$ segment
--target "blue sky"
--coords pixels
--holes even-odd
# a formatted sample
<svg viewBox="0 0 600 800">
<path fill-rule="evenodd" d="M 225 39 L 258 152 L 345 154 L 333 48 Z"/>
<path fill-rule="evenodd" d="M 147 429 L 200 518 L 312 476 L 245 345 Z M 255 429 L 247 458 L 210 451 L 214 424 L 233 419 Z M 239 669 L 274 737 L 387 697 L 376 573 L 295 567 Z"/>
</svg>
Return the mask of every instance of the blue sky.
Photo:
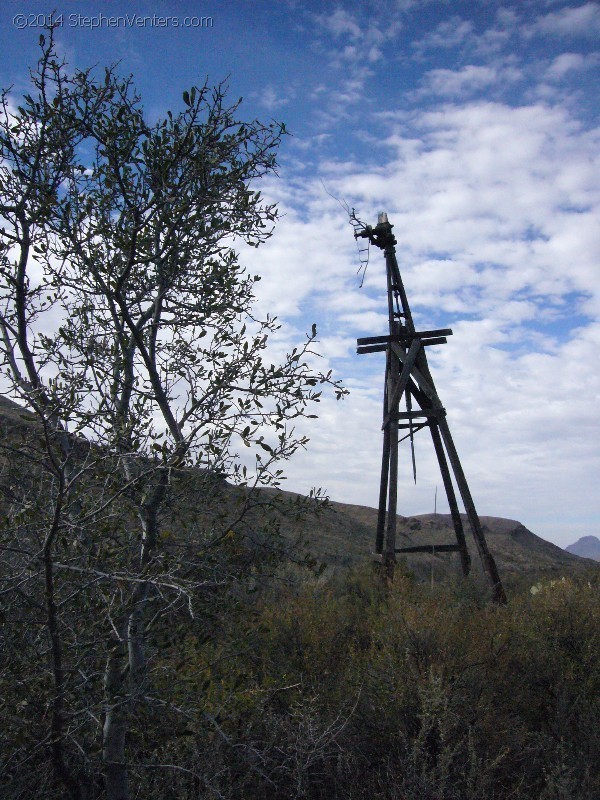
<svg viewBox="0 0 600 800">
<path fill-rule="evenodd" d="M 273 353 L 295 345 L 315 321 L 320 333 L 321 366 L 330 366 L 352 391 L 346 401 L 323 400 L 320 419 L 307 430 L 312 439 L 308 452 L 289 465 L 287 488 L 300 491 L 322 485 L 336 500 L 376 505 L 380 461 L 382 357 L 355 355 L 355 338 L 386 332 L 384 270 L 379 252 L 372 252 L 364 286 L 359 289 L 359 262 L 350 226 L 337 196 L 371 224 L 384 208 L 395 227 L 399 261 L 418 326 L 454 328 L 448 345 L 428 350 L 433 372 L 480 513 L 519 519 L 533 531 L 563 546 L 588 533 L 600 535 L 599 465 L 600 225 L 598 94 L 600 55 L 600 6 L 597 2 L 416 0 L 326 3 L 275 0 L 204 2 L 5 2 L 0 13 L 0 84 L 23 90 L 28 66 L 35 63 L 41 16 L 54 10 L 64 18 L 56 40 L 67 62 L 80 68 L 119 61 L 122 73 L 133 73 L 151 120 L 181 106 L 181 92 L 196 83 L 229 81 L 231 100 L 243 97 L 242 116 L 283 120 L 291 133 L 281 149 L 279 178 L 267 181 L 262 189 L 285 213 L 267 247 L 241 254 L 249 269 L 262 275 L 258 309 L 276 313 L 284 324 Z M 418 484 L 412 487 L 409 451 L 401 451 L 400 514 L 431 512 L 436 485 L 442 486 L 425 432 L 417 440 Z M 211 17 L 189 28 L 187 17 Z M 152 23 L 152 14 L 170 20 Z"/>
</svg>

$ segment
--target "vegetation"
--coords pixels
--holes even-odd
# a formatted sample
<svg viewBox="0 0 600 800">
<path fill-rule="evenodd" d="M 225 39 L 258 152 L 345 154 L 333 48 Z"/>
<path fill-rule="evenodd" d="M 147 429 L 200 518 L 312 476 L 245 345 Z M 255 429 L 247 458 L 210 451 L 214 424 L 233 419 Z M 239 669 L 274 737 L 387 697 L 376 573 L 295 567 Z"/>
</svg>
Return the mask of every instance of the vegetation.
<svg viewBox="0 0 600 800">
<path fill-rule="evenodd" d="M 187 731 L 188 766 L 196 772 L 196 795 L 191 777 L 179 776 L 179 796 L 305 798 L 528 798 L 592 798 L 600 789 L 597 767 L 599 692 L 597 587 L 585 582 L 559 581 L 532 595 L 515 598 L 508 609 L 492 608 L 454 591 L 434 593 L 414 586 L 408 577 L 386 592 L 373 577 L 354 573 L 331 583 L 305 582 L 240 607 L 223 640 L 201 643 L 189 639 L 179 651 L 177 668 L 187 695 L 204 696 Z M 165 757 L 179 746 L 176 737 L 165 742 Z M 149 791 L 158 791 L 161 784 L 149 782 Z"/>
<path fill-rule="evenodd" d="M 150 704 L 139 704 L 129 729 L 131 781 L 142 796 L 189 798 L 382 798 L 398 800 L 504 800 L 588 800 L 599 795 L 600 781 L 596 757 L 599 743 L 600 681 L 598 616 L 600 608 L 597 580 L 569 579 L 536 584 L 536 590 L 512 598 L 507 608 L 496 608 L 469 595 L 462 586 L 434 590 L 415 584 L 410 574 L 399 578 L 393 587 L 383 587 L 377 575 L 348 571 L 331 580 L 283 567 L 275 582 L 239 587 L 226 604 L 208 603 L 192 625 L 181 613 L 177 621 L 155 626 L 151 639 L 156 664 L 147 692 L 164 699 L 161 714 Z M 3 681 L 4 739 L 28 753 L 27 768 L 17 767 L 5 785 L 5 797 L 27 797 L 35 792 L 54 798 L 43 750 L 35 747 L 44 726 L 46 684 L 42 671 L 34 678 L 30 665 L 23 658 L 13 665 L 13 681 Z M 90 796 L 103 796 L 100 778 Z M 236 559 L 236 545 L 232 542 L 230 556 Z M 88 758 L 100 758 L 91 746 Z"/>
<path fill-rule="evenodd" d="M 371 576 L 354 572 L 332 582 L 307 582 L 261 600 L 234 621 L 229 647 L 204 645 L 189 654 L 187 673 L 211 684 L 210 704 L 202 709 L 206 719 L 218 721 L 218 730 L 197 722 L 195 764 L 203 764 L 202 753 L 212 754 L 204 769 L 207 797 L 395 798 L 443 800 L 458 798 L 593 798 L 600 789 L 597 761 L 600 684 L 597 583 L 568 580 L 545 584 L 539 592 L 514 598 L 505 610 L 482 605 L 459 589 L 434 592 L 417 586 L 407 576 L 387 591 Z"/>
</svg>

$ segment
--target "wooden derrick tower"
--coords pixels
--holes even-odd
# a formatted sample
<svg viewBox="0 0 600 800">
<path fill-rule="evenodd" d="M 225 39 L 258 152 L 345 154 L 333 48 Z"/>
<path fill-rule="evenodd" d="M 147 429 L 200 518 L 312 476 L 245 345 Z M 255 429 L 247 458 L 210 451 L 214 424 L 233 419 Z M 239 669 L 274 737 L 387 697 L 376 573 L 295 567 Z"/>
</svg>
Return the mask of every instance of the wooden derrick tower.
<svg viewBox="0 0 600 800">
<path fill-rule="evenodd" d="M 488 548 L 479 518 L 447 423 L 446 412 L 438 395 L 428 365 L 425 348 L 430 345 L 444 344 L 452 333 L 450 329 L 416 331 L 400 273 L 395 251 L 396 241 L 386 214 L 381 213 L 376 227 L 367 226 L 355 232 L 355 236 L 365 238 L 384 251 L 386 267 L 389 326 L 389 335 L 357 339 L 357 353 L 386 352 L 386 366 L 383 408 L 383 448 L 376 545 L 376 552 L 382 554 L 385 572 L 392 577 L 397 554 L 420 552 L 458 552 L 464 577 L 469 574 L 471 565 L 452 477 L 452 472 L 459 491 L 482 564 L 496 602 L 505 603 L 506 597 L 494 559 Z M 396 547 L 396 533 L 399 441 L 409 437 L 412 446 L 413 470 L 415 470 L 413 436 L 425 427 L 429 429 L 448 501 L 456 538 L 456 544 Z M 399 410 L 402 399 L 406 410 Z"/>
</svg>

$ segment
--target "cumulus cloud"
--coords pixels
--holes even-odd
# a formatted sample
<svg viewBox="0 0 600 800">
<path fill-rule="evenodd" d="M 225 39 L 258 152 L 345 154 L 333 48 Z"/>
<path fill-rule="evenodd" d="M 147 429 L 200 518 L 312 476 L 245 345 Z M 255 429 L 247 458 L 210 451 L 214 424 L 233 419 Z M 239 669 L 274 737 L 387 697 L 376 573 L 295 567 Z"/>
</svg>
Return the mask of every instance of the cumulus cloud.
<svg viewBox="0 0 600 800">
<path fill-rule="evenodd" d="M 499 84 L 504 88 L 509 83 L 519 79 L 521 75 L 520 71 L 512 67 L 500 68 L 494 66 L 469 64 L 457 70 L 443 69 L 432 70 L 425 74 L 422 87 L 421 93 L 436 95 L 449 98 L 460 98 L 479 93 L 483 90 Z"/>
<path fill-rule="evenodd" d="M 286 94 L 279 92 L 276 88 L 269 84 L 263 90 L 257 97 L 260 105 L 269 111 L 273 111 L 282 107 L 289 103 L 291 98 L 290 93 Z"/>
<path fill-rule="evenodd" d="M 574 7 L 567 7 L 555 12 L 540 16 L 531 27 L 531 32 L 562 36 L 579 36 L 587 38 L 596 37 L 600 32 L 600 5 L 595 2 L 589 2 L 580 6 Z"/>
<path fill-rule="evenodd" d="M 353 16 L 346 10 L 341 7 L 335 9 L 318 16 L 317 18 L 324 30 L 330 33 L 336 38 L 341 38 L 347 36 L 354 40 L 361 38 L 361 27 Z"/>
<path fill-rule="evenodd" d="M 545 78 L 554 81 L 560 81 L 568 74 L 574 72 L 582 72 L 597 66 L 600 62 L 600 53 L 585 54 L 570 52 L 565 52 L 555 57 L 547 68 Z"/>
<path fill-rule="evenodd" d="M 428 50 L 447 49 L 454 48 L 462 44 L 472 36 L 474 29 L 473 21 L 463 19 L 457 16 L 453 16 L 448 20 L 440 23 L 429 33 L 424 37 L 413 44 L 413 48 L 418 54 L 422 54 Z"/>
</svg>

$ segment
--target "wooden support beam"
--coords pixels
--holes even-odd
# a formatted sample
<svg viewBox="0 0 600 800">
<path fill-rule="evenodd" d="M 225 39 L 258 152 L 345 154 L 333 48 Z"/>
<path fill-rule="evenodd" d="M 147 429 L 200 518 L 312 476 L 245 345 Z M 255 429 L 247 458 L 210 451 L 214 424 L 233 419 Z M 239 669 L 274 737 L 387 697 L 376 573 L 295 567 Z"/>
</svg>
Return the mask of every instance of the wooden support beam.
<svg viewBox="0 0 600 800">
<path fill-rule="evenodd" d="M 453 335 L 453 329 L 445 328 L 443 329 L 434 329 L 422 331 L 416 331 L 412 333 L 401 334 L 401 339 L 411 339 L 415 337 L 423 339 L 428 339 L 432 338 L 445 337 Z"/>
<path fill-rule="evenodd" d="M 430 409 L 423 411 L 398 411 L 395 415 L 388 414 L 383 421 L 381 426 L 381 430 L 384 431 L 390 423 L 393 415 L 394 421 L 397 422 L 402 419 L 420 419 L 423 417 L 437 417 L 438 411 L 433 411 Z M 405 425 L 404 428 L 410 428 L 410 425 Z M 444 408 L 441 412 L 445 413 Z"/>
<path fill-rule="evenodd" d="M 388 348 L 388 344 L 372 344 L 374 345 L 362 346 L 357 347 L 357 354 L 367 354 L 377 352 L 385 352 Z"/>
<path fill-rule="evenodd" d="M 395 553 L 412 553 L 423 552 L 435 554 L 437 552 L 457 552 L 461 550 L 458 544 L 435 544 L 431 545 L 412 546 L 396 549 Z"/>
<path fill-rule="evenodd" d="M 445 415 L 445 409 L 441 408 L 442 409 L 424 409 L 418 411 L 412 410 L 414 411 L 397 412 L 389 415 L 384 419 L 381 430 L 385 430 L 393 417 L 395 422 L 404 419 L 419 419 L 424 417 L 429 418 L 437 418 L 440 414 Z M 409 428 L 410 424 L 403 427 Z"/>
<path fill-rule="evenodd" d="M 489 578 L 492 588 L 494 600 L 500 604 L 507 604 L 507 599 L 499 575 L 495 561 L 487 546 L 484 534 L 475 507 L 447 422 L 445 418 L 441 418 L 438 422 L 440 431 L 459 489 L 483 567 Z"/>
<path fill-rule="evenodd" d="M 399 439 L 399 444 L 408 439 L 412 441 L 412 437 L 418 432 L 424 428 L 429 426 L 429 423 L 422 423 L 415 426 L 409 425 L 399 425 L 398 428 L 401 429 L 408 429 L 409 433 Z M 413 454 L 414 452 L 414 443 L 412 446 Z"/>
<path fill-rule="evenodd" d="M 361 346 L 379 344 L 386 344 L 393 340 L 396 341 L 400 341 L 399 337 L 393 337 L 389 335 L 384 335 L 380 336 L 376 336 L 366 337 L 357 338 L 357 346 Z"/>
<path fill-rule="evenodd" d="M 367 354 L 377 352 L 385 352 L 390 344 L 385 344 L 381 344 L 361 345 L 357 347 L 357 354 Z M 421 340 L 421 344 L 424 346 L 430 346 L 439 345 L 447 343 L 446 337 L 438 337 Z"/>
<path fill-rule="evenodd" d="M 452 335 L 452 330 L 447 328 L 445 329 L 436 329 L 417 332 L 403 333 L 396 335 L 365 337 L 357 338 L 357 346 L 376 344 L 388 343 L 392 341 L 409 343 L 412 339 L 416 338 L 427 339 L 433 337 L 444 337 Z"/>
<path fill-rule="evenodd" d="M 435 451 L 437 458 L 450 510 L 457 541 L 459 547 L 463 576 L 466 577 L 470 574 L 471 559 L 467 549 L 463 525 L 452 480 L 439 430 L 436 422 L 432 422 L 429 426 Z"/>
<path fill-rule="evenodd" d="M 383 565 L 382 576 L 385 581 L 393 580 L 395 568 L 395 544 L 396 528 L 398 465 L 398 434 L 394 427 L 398 423 L 390 423 L 387 427 L 387 496 L 384 502 L 386 510 L 383 521 L 385 525 L 385 542 L 382 548 L 382 561 Z M 391 412 L 399 410 L 390 405 L 393 388 L 399 376 L 399 361 L 392 357 L 391 350 L 387 346 L 386 351 L 386 369 L 384 391 L 384 418 L 389 417 Z M 386 273 L 388 292 L 388 319 L 390 336 L 396 336 L 400 331 L 400 324 L 395 318 L 395 305 L 391 288 L 392 276 L 388 269 Z M 386 433 L 384 433 L 384 451 L 386 448 Z M 382 509 L 380 501 L 380 517 Z"/>
<path fill-rule="evenodd" d="M 387 579 L 393 579 L 395 562 L 396 521 L 397 509 L 398 473 L 398 421 L 397 416 L 398 404 L 397 399 L 395 406 L 388 402 L 388 413 L 390 420 L 387 427 L 389 436 L 389 476 L 385 549 L 384 562 Z M 391 401 L 393 388 L 390 392 L 390 386 L 395 387 L 398 383 L 400 377 L 399 372 L 399 361 L 391 357 L 390 362 L 388 381 L 388 397 Z"/>
<path fill-rule="evenodd" d="M 382 464 L 380 486 L 378 512 L 378 518 L 376 536 L 376 552 L 380 554 L 383 553 L 388 487 L 390 460 L 390 438 L 389 425 L 384 430 L 384 438 L 382 456 Z"/>
<path fill-rule="evenodd" d="M 406 388 L 411 377 L 411 371 L 415 362 L 421 346 L 421 339 L 414 339 L 411 344 L 404 361 L 402 371 L 393 389 L 389 404 L 390 410 L 397 408 L 400 400 Z"/>
<path fill-rule="evenodd" d="M 413 366 L 411 372 L 413 378 L 421 389 L 430 400 L 441 404 L 432 381 L 430 382 L 420 371 L 416 366 Z M 392 351 L 403 364 L 406 358 L 406 354 L 402 348 L 397 343 L 393 342 L 390 345 Z M 424 352 L 421 356 L 426 359 Z"/>
<path fill-rule="evenodd" d="M 402 412 L 398 412 L 396 416 L 398 420 L 405 419 L 422 418 L 424 417 L 429 418 L 431 417 L 436 418 L 441 415 L 445 415 L 445 409 L 441 408 L 439 409 L 425 409 Z"/>
</svg>

